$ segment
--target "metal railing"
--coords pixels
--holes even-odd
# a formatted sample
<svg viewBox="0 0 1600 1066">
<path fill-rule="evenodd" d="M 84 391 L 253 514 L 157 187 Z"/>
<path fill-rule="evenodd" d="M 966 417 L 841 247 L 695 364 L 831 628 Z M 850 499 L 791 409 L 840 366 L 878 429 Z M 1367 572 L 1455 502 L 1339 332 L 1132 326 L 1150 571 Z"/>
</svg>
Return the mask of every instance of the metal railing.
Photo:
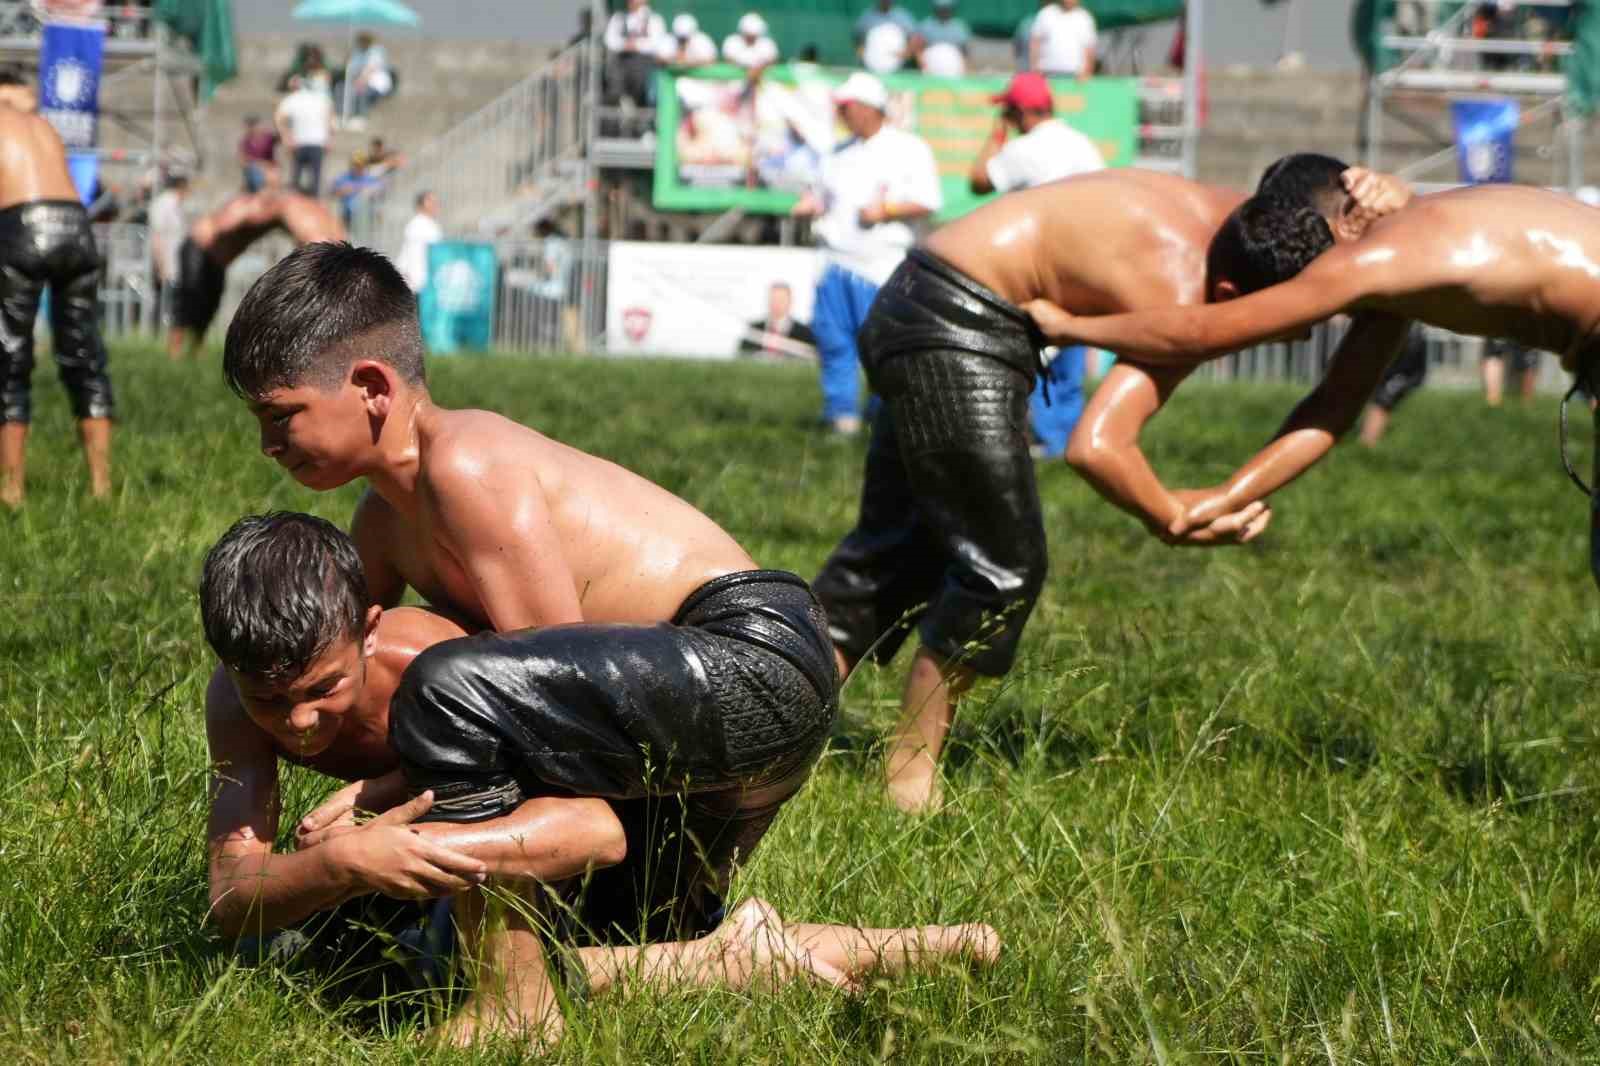
<svg viewBox="0 0 1600 1066">
<path fill-rule="evenodd" d="M 360 242 L 393 254 L 398 250 L 404 225 L 414 213 L 418 195 L 431 190 L 440 199 L 440 221 L 448 234 L 494 235 L 525 226 L 541 213 L 581 195 L 587 178 L 586 152 L 589 123 L 589 44 L 581 41 L 556 54 L 537 71 L 424 147 L 386 186 L 369 192 L 357 202 L 351 233 Z"/>
</svg>

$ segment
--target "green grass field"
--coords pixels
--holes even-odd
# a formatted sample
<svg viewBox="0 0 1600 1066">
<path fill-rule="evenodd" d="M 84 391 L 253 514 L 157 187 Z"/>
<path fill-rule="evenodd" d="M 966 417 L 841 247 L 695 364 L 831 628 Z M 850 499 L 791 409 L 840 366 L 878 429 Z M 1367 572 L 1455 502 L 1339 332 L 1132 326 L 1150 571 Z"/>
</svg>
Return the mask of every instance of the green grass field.
<svg viewBox="0 0 1600 1066">
<path fill-rule="evenodd" d="M 796 918 L 879 925 L 990 920 L 1007 939 L 999 967 L 919 976 L 852 998 L 804 987 L 762 997 L 719 991 L 595 1000 L 572 1011 L 559 1062 L 752 1062 L 1575 1062 L 1600 1060 L 1600 813 L 1593 700 L 1598 595 L 1587 573 L 1586 506 L 1557 466 L 1554 403 L 1490 413 L 1473 394 L 1422 394 L 1402 410 L 1382 451 L 1346 450 L 1278 499 L 1275 526 L 1250 549 L 1173 552 L 1097 499 L 1063 464 L 1041 468 L 1053 568 L 1014 675 L 972 697 L 954 731 L 943 815 L 911 822 L 880 802 L 876 743 L 894 717 L 899 672 L 862 670 L 847 686 L 839 740 L 735 886 Z M 256 451 L 253 422 L 221 385 L 215 362 L 180 368 L 141 349 L 119 351 L 114 366 L 122 407 L 114 501 L 88 501 L 60 390 L 40 371 L 29 506 L 0 525 L 0 1045 L 10 1062 L 374 1063 L 518 1059 L 514 1049 L 451 1057 L 371 1026 L 283 971 L 238 969 L 205 928 L 203 683 L 210 669 L 192 591 L 203 551 L 241 512 L 296 507 L 346 522 L 356 490 L 318 496 L 294 485 Z M 812 432 L 816 382 L 802 369 L 661 362 L 476 359 L 437 362 L 433 387 L 444 405 L 491 407 L 663 482 L 727 526 L 762 563 L 812 574 L 853 517 L 862 449 Z M 1195 384 L 1153 425 L 1148 447 L 1162 473 L 1179 485 L 1216 481 L 1272 432 L 1294 390 Z M 330 785 L 300 771 L 289 793 L 307 806 Z"/>
</svg>

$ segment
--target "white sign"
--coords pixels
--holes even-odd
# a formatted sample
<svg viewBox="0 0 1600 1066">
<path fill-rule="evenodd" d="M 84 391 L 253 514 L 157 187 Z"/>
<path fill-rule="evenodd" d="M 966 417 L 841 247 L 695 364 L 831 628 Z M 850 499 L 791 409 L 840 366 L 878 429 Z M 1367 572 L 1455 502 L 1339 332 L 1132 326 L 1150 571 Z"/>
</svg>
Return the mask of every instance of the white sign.
<svg viewBox="0 0 1600 1066">
<path fill-rule="evenodd" d="M 607 347 L 611 352 L 723 358 L 736 357 L 742 339 L 765 323 L 774 285 L 787 285 L 791 301 L 790 318 L 809 325 L 820 257 L 815 249 L 632 242 L 613 242 L 609 248 L 607 293 Z"/>
</svg>

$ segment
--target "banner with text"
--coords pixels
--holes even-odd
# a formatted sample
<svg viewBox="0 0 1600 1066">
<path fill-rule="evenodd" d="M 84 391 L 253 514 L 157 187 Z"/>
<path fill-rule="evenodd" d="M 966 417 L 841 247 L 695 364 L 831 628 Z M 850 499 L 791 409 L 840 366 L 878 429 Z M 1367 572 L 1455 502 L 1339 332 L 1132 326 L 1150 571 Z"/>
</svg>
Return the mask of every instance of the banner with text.
<svg viewBox="0 0 1600 1066">
<path fill-rule="evenodd" d="M 813 249 L 752 246 L 680 244 L 649 242 L 611 242 L 607 267 L 607 347 L 611 352 L 725 358 L 737 356 L 742 340 L 759 337 L 774 301 L 787 304 L 789 319 L 809 324 L 820 256 Z M 803 355 L 802 348 L 784 354 Z"/>
<path fill-rule="evenodd" d="M 102 71 L 105 28 L 103 23 L 74 23 L 46 22 L 43 28 L 39 65 L 39 111 L 55 128 L 68 149 L 92 148 L 97 142 L 98 89 Z"/>
<path fill-rule="evenodd" d="M 737 207 L 756 213 L 785 214 L 817 174 L 821 157 L 848 136 L 833 114 L 832 91 L 851 72 L 795 64 L 768 68 L 759 80 L 751 83 L 736 67 L 717 67 L 658 74 L 657 145 L 653 201 L 658 210 L 715 211 Z M 990 99 L 1008 83 L 1004 76 L 943 79 L 908 72 L 882 78 L 890 94 L 889 121 L 922 136 L 932 148 L 939 167 L 945 202 L 940 220 L 965 214 L 986 199 L 969 191 L 970 166 L 998 120 L 999 109 Z M 1130 166 L 1137 149 L 1138 113 L 1137 78 L 1095 78 L 1085 81 L 1053 80 L 1057 116 L 1092 139 L 1111 166 Z"/>
</svg>

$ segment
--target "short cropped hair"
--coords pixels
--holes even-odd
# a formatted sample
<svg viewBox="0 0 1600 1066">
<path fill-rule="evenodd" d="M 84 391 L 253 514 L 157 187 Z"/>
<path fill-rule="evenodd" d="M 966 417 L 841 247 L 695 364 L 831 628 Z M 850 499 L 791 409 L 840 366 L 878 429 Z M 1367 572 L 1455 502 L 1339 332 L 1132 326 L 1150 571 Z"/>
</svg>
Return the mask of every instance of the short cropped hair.
<svg viewBox="0 0 1600 1066">
<path fill-rule="evenodd" d="M 1333 215 L 1342 203 L 1346 194 L 1342 181 L 1342 175 L 1349 165 L 1333 157 L 1314 153 L 1296 153 L 1280 158 L 1263 173 L 1256 190 L 1257 194 L 1271 193 L 1293 202 L 1313 207 L 1327 215 Z"/>
<path fill-rule="evenodd" d="M 306 385 L 329 388 L 340 381 L 357 355 L 390 365 L 409 385 L 425 384 L 423 349 L 415 295 L 389 260 L 376 251 L 342 242 L 320 242 L 301 246 L 262 275 L 247 292 L 227 330 L 222 372 L 229 387 L 244 399 L 258 399 L 275 390 Z M 357 353 L 348 343 L 383 326 L 393 330 L 374 350 Z"/>
<path fill-rule="evenodd" d="M 206 639 L 225 667 L 245 676 L 280 684 L 298 677 L 339 638 L 360 639 L 370 598 L 361 562 L 352 539 L 328 521 L 302 513 L 278 511 L 239 519 L 207 553 L 199 586 L 201 612 Z"/>
<path fill-rule="evenodd" d="M 1332 230 L 1324 215 L 1304 202 L 1272 193 L 1262 193 L 1244 202 L 1232 212 L 1212 240 L 1207 253 L 1207 292 L 1220 280 L 1230 281 L 1243 296 L 1291 279 L 1334 244 Z"/>
</svg>

